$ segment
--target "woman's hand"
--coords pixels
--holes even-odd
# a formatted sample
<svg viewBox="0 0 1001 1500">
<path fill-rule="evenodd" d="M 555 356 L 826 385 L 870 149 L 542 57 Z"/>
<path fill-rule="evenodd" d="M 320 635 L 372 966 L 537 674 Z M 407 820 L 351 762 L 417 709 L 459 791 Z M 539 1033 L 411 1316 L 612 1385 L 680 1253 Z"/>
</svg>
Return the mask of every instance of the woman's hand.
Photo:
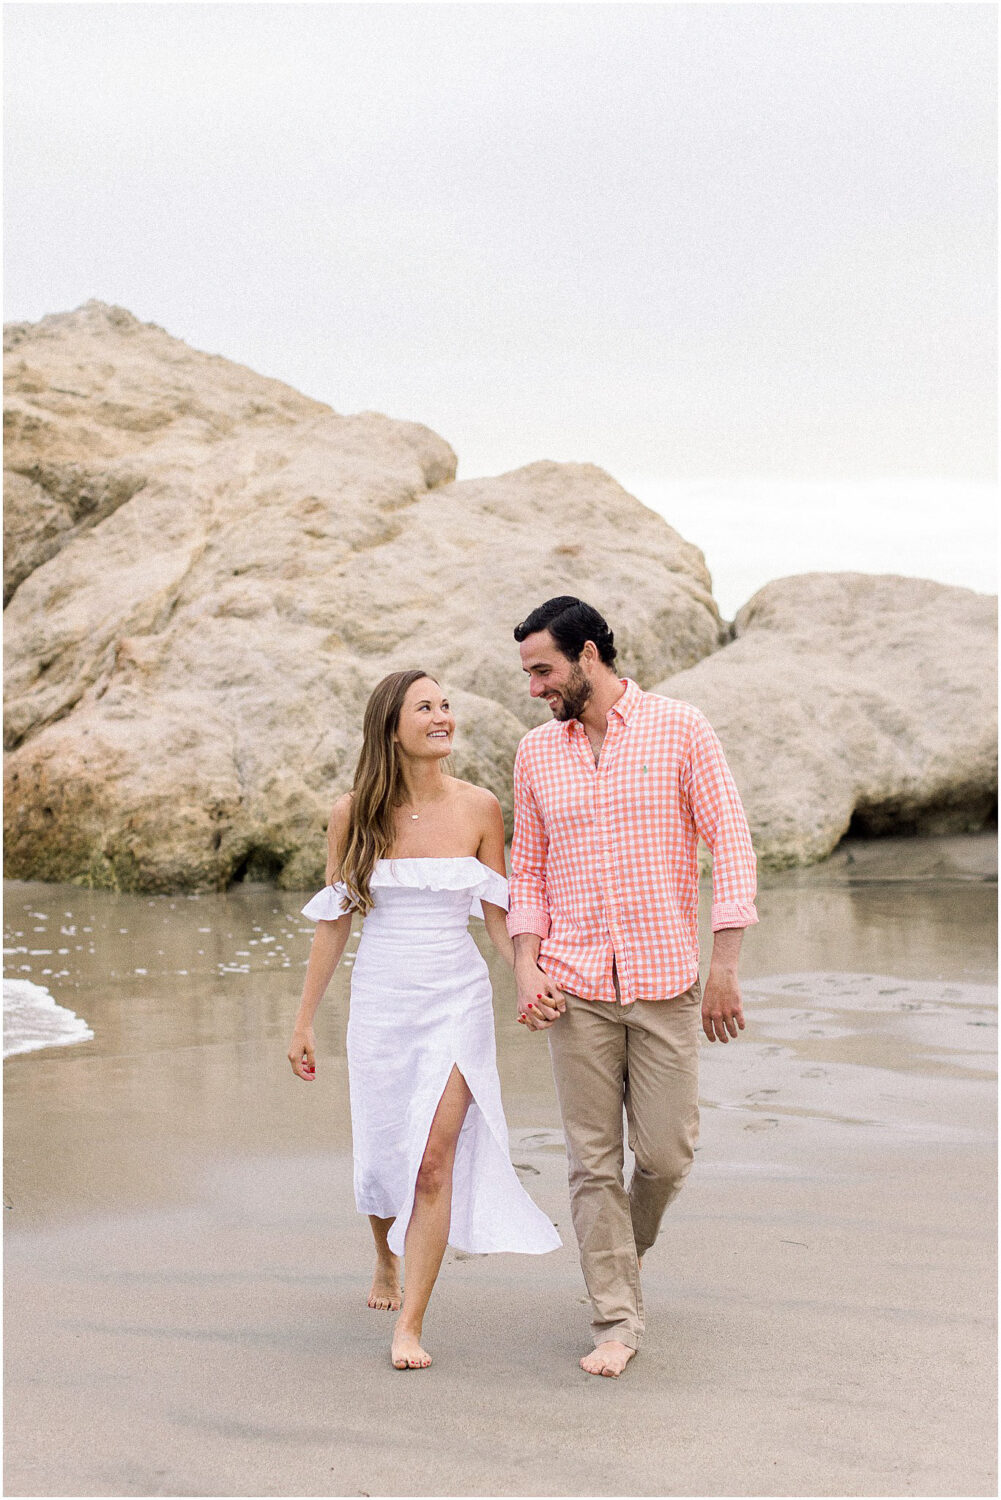
<svg viewBox="0 0 1001 1500">
<path fill-rule="evenodd" d="M 524 963 L 515 969 L 518 994 L 518 1022 L 531 1030 L 545 1030 L 563 1014 L 566 1008 L 566 1000 L 563 994 L 537 964 Z"/>
<path fill-rule="evenodd" d="M 293 1034 L 288 1054 L 294 1074 L 305 1081 L 315 1081 L 315 1039 L 312 1026 L 297 1027 Z"/>
</svg>

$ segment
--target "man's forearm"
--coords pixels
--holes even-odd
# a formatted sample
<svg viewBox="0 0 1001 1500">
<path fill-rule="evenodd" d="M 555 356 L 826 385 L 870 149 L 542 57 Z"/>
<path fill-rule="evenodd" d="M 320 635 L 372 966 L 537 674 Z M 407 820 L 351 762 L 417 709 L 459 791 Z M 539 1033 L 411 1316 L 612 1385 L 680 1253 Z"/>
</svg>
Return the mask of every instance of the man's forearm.
<svg viewBox="0 0 1001 1500">
<path fill-rule="evenodd" d="M 724 928 L 714 932 L 710 969 L 722 973 L 737 974 L 739 957 L 743 934 L 743 928 Z"/>
<path fill-rule="evenodd" d="M 516 934 L 513 939 L 514 949 L 514 966 L 516 974 L 519 969 L 528 966 L 533 968 L 537 967 L 539 953 L 541 945 L 541 939 L 538 934 L 530 932 Z"/>
</svg>

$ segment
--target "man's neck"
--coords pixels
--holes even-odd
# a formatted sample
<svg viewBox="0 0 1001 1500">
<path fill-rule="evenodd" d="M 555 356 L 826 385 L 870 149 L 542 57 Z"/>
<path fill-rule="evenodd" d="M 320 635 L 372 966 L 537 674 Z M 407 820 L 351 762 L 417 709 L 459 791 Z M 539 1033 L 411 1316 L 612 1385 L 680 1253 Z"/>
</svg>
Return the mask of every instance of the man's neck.
<svg viewBox="0 0 1001 1500">
<path fill-rule="evenodd" d="M 625 688 L 622 682 L 611 669 L 606 669 L 593 683 L 591 696 L 580 718 L 582 724 L 589 736 L 603 736 L 607 727 L 607 715 L 611 708 L 624 694 Z"/>
</svg>

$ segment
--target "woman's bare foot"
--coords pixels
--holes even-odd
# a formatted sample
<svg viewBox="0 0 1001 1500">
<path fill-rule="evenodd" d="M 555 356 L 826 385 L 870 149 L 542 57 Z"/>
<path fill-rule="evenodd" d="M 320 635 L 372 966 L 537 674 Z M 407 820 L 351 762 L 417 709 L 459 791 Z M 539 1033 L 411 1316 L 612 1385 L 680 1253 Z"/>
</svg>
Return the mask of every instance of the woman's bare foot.
<svg viewBox="0 0 1001 1500">
<path fill-rule="evenodd" d="M 411 1333 L 396 1328 L 392 1341 L 391 1354 L 393 1366 L 397 1369 L 421 1369 L 429 1367 L 432 1362 L 431 1356 L 422 1347 L 417 1336 Z"/>
<path fill-rule="evenodd" d="M 621 1375 L 629 1361 L 635 1354 L 636 1350 L 618 1341 L 613 1340 L 601 1343 L 588 1355 L 581 1358 L 580 1363 L 582 1369 L 588 1373 L 616 1378 Z"/>
<path fill-rule="evenodd" d="M 402 1291 L 399 1278 L 399 1265 L 398 1258 L 393 1256 L 389 1262 L 378 1258 L 367 1303 L 370 1309 L 400 1311 L 402 1299 Z"/>
</svg>

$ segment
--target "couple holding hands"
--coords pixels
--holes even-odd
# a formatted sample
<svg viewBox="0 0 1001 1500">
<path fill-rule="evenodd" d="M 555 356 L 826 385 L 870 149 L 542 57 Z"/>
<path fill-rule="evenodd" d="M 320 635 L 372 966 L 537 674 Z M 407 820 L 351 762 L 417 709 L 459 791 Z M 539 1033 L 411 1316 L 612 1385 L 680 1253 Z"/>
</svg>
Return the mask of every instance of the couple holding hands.
<svg viewBox="0 0 1001 1500">
<path fill-rule="evenodd" d="M 427 1368 L 432 1359 L 421 1344 L 424 1315 L 448 1243 L 467 1252 L 544 1253 L 562 1243 L 554 1227 L 524 1190 L 511 1163 L 496 1065 L 489 971 L 466 927 L 470 913 L 484 918 L 490 940 L 515 973 L 520 1024 L 547 1033 L 567 1147 L 572 1218 L 592 1309 L 593 1350 L 579 1361 L 587 1373 L 618 1377 L 640 1345 L 644 1325 L 639 1266 L 691 1165 L 698 1134 L 698 1033 L 725 1043 L 744 1027 L 736 968 L 743 928 L 755 923 L 755 861 L 744 811 L 715 733 L 695 707 L 643 691 L 616 673 L 613 633 L 596 609 L 565 595 L 538 606 L 514 631 L 531 695 L 548 703 L 553 721 L 527 732 L 516 753 L 510 881 L 505 874 L 503 814 L 493 793 L 444 773 L 456 723 L 440 683 L 420 669 L 392 673 L 375 688 L 367 705 L 353 790 L 335 803 L 329 827 L 328 885 L 303 909 L 317 923 L 288 1057 L 298 1078 L 315 1079 L 313 1017 L 347 943 L 354 911 L 365 919 L 352 974 L 347 1044 L 357 1208 L 369 1216 L 378 1257 L 368 1306 L 398 1312 L 390 1353 L 396 1369 Z M 697 849 L 700 836 L 713 851 L 712 958 L 704 996 L 699 982 Z M 627 1189 L 623 1180 L 623 1105 L 636 1166 Z"/>
</svg>

